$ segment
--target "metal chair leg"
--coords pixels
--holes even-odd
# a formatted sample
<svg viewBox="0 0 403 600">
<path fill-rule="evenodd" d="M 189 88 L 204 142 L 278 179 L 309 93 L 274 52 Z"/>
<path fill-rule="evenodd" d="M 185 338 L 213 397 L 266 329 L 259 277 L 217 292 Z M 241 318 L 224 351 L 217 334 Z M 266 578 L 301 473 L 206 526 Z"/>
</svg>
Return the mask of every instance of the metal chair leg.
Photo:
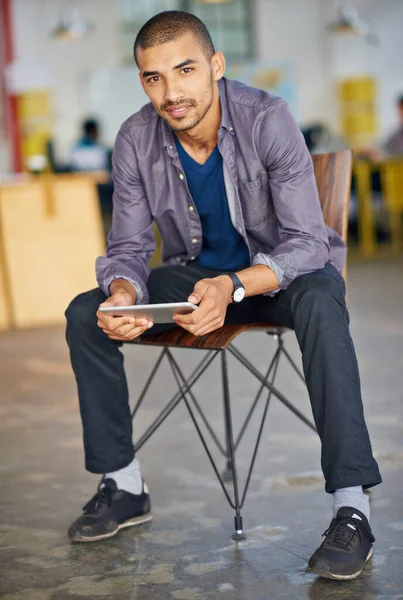
<svg viewBox="0 0 403 600">
<path fill-rule="evenodd" d="M 228 483 L 233 481 L 233 464 L 231 458 L 229 438 L 228 421 L 226 417 L 225 400 L 224 401 L 224 423 L 225 445 L 226 453 L 225 451 L 226 463 L 225 468 L 222 474 L 223 480 Z M 225 397 L 228 393 L 228 374 L 224 371 L 223 360 L 226 350 L 223 350 L 221 355 L 222 361 L 222 365 L 221 372 L 222 376 L 223 396 L 223 400 Z"/>
<path fill-rule="evenodd" d="M 232 478 L 234 491 L 235 517 L 234 519 L 235 531 L 231 538 L 235 541 L 241 541 L 247 538 L 243 530 L 243 521 L 241 513 L 241 509 L 239 495 L 238 478 L 236 466 L 235 451 L 232 423 L 229 388 L 228 373 L 226 350 L 223 350 L 221 355 L 222 363 L 223 387 L 224 413 L 225 419 L 226 435 L 228 447 L 228 456 L 231 467 Z"/>
<path fill-rule="evenodd" d="M 152 370 L 148 378 L 138 399 L 136 404 L 133 409 L 131 416 L 132 420 L 133 420 L 150 386 L 159 367 L 165 354 L 168 350 L 164 347 Z"/>
</svg>

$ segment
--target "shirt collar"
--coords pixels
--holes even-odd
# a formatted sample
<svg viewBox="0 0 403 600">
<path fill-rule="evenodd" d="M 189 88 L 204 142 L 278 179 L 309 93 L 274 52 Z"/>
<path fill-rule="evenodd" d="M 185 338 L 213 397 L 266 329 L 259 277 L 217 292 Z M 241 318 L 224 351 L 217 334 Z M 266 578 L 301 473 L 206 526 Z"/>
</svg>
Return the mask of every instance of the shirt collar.
<svg viewBox="0 0 403 600">
<path fill-rule="evenodd" d="M 221 111 L 221 127 L 227 130 L 231 135 L 235 135 L 234 128 L 230 116 L 228 105 L 226 86 L 226 78 L 224 77 L 218 81 L 218 85 L 220 97 Z"/>
<path fill-rule="evenodd" d="M 218 81 L 218 85 L 221 108 L 221 120 L 220 129 L 226 129 L 231 135 L 235 135 L 234 128 L 230 117 L 227 98 L 226 87 L 226 78 L 223 78 Z M 175 140 L 172 128 L 161 118 L 162 125 L 163 147 L 167 147 L 171 150 L 175 145 Z"/>
</svg>

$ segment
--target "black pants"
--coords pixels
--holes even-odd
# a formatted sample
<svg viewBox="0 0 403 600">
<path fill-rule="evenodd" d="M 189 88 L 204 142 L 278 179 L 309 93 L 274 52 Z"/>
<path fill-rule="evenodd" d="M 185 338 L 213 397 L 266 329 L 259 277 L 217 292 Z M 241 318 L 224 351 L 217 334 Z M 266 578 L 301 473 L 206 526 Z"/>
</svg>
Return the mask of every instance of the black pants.
<svg viewBox="0 0 403 600">
<path fill-rule="evenodd" d="M 359 485 L 367 488 L 382 482 L 373 454 L 363 414 L 358 367 L 349 329 L 349 318 L 345 302 L 345 288 L 343 279 L 333 266 L 327 265 L 324 269 L 298 278 L 285 290 L 272 297 L 258 296 L 247 298 L 239 304 L 228 305 L 226 324 L 257 322 L 275 322 L 294 329 L 302 352 L 303 366 L 316 426 L 322 442 L 322 467 L 326 482 L 326 491 L 331 492 L 338 488 Z M 91 472 L 100 474 L 115 471 L 129 464 L 133 460 L 132 425 L 128 399 L 128 391 L 120 342 L 111 340 L 96 324 L 96 310 L 105 297 L 99 288 L 75 297 L 67 310 L 67 337 L 73 369 L 77 380 L 81 415 L 83 425 L 86 468 Z M 218 276 L 219 272 L 205 269 L 195 264 L 184 266 L 171 266 L 153 270 L 147 284 L 151 303 L 181 301 L 186 300 L 196 282 L 204 277 Z"/>
</svg>

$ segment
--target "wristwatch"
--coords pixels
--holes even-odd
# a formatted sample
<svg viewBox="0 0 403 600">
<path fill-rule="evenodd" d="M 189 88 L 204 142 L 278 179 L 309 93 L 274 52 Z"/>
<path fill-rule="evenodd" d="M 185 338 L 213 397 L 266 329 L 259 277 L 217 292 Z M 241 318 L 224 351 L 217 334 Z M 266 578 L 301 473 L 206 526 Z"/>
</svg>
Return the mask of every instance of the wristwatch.
<svg viewBox="0 0 403 600">
<path fill-rule="evenodd" d="M 229 272 L 225 274 L 228 275 L 231 279 L 233 283 L 234 287 L 233 291 L 231 295 L 232 299 L 233 302 L 238 303 L 242 301 L 244 299 L 245 295 L 245 289 L 243 285 L 238 276 L 234 273 Z"/>
</svg>

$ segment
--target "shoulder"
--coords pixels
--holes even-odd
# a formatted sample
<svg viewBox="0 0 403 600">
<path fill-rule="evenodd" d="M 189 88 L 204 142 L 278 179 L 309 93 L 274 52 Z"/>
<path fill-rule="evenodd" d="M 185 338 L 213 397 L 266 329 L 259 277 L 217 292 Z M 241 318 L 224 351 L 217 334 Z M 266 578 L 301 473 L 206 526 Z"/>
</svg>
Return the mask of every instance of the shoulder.
<svg viewBox="0 0 403 600">
<path fill-rule="evenodd" d="M 263 114 L 267 112 L 277 112 L 277 110 L 287 106 L 285 100 L 267 91 L 247 85 L 239 81 L 223 78 L 222 83 L 226 96 L 229 109 L 231 113 L 236 112 L 254 112 L 257 114 Z"/>
<path fill-rule="evenodd" d="M 119 131 L 118 135 L 125 137 L 133 142 L 145 135 L 149 137 L 158 126 L 161 119 L 155 110 L 151 103 L 146 103 L 140 110 L 129 117 L 122 125 Z"/>
</svg>

